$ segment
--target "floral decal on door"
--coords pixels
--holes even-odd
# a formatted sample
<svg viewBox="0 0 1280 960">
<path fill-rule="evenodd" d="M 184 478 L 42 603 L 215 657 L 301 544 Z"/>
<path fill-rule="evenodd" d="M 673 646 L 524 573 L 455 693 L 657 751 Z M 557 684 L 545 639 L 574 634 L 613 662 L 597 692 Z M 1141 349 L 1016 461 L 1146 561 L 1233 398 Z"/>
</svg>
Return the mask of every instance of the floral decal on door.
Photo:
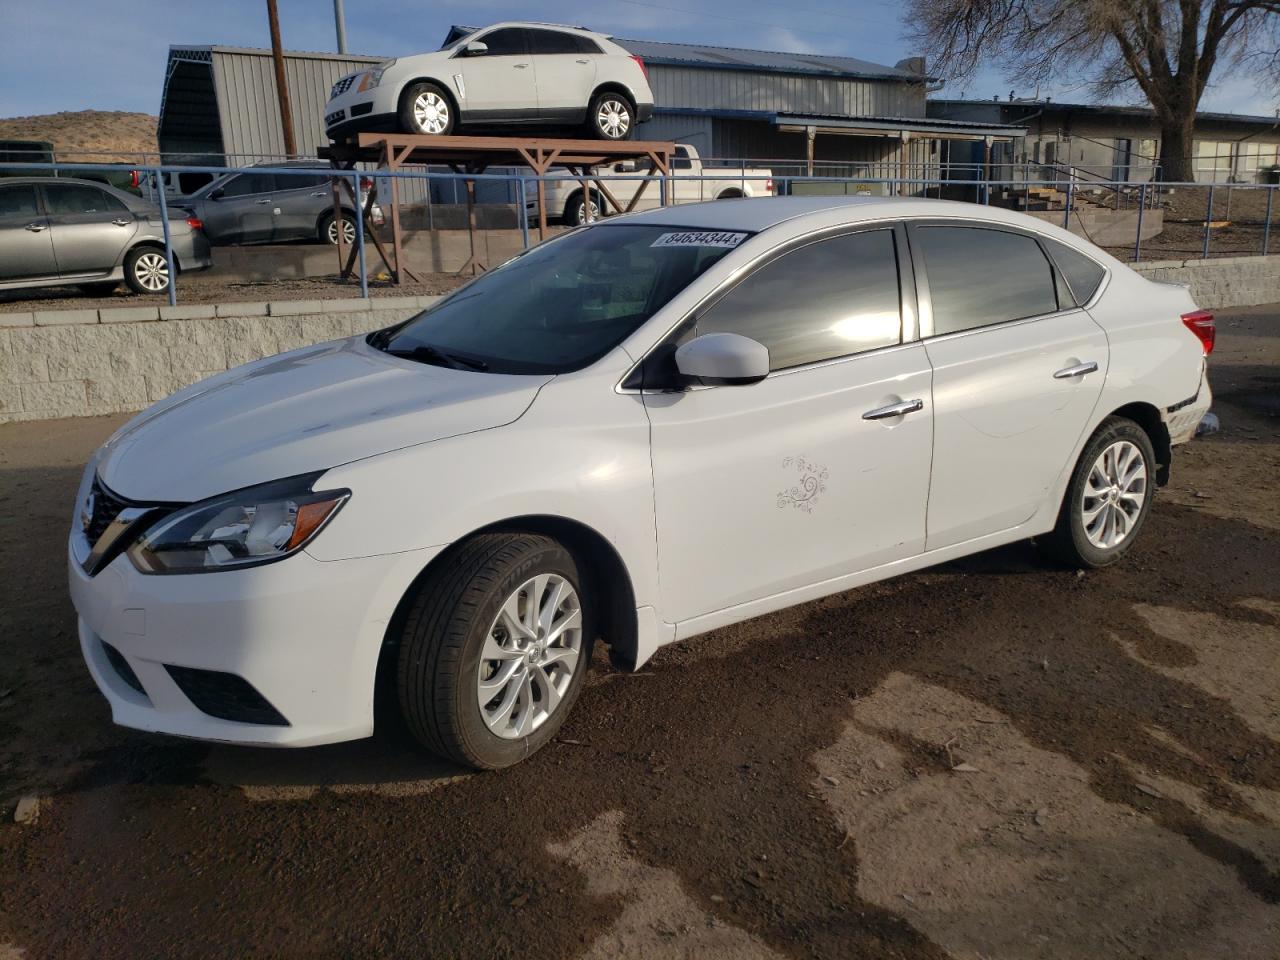
<svg viewBox="0 0 1280 960">
<path fill-rule="evenodd" d="M 794 471 L 798 476 L 797 482 L 777 494 L 777 507 L 782 510 L 789 506 L 811 514 L 820 495 L 825 491 L 828 472 L 826 467 L 812 462 L 801 456 L 783 458 L 781 467 L 786 471 Z"/>
</svg>

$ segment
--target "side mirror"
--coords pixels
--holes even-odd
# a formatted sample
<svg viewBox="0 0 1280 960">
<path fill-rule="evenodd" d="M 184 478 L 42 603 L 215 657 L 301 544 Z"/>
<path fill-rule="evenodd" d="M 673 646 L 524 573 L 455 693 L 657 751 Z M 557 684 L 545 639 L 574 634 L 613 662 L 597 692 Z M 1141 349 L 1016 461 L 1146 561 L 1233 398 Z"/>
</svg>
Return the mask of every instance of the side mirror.
<svg viewBox="0 0 1280 960">
<path fill-rule="evenodd" d="M 223 190 L 220 188 L 210 192 L 208 199 L 215 201 L 221 200 L 225 195 Z"/>
<path fill-rule="evenodd" d="M 721 332 L 705 334 L 682 345 L 675 352 L 676 369 L 685 377 L 695 379 L 706 385 L 749 385 L 763 380 L 769 374 L 770 362 L 768 349 L 758 342 L 738 334 Z"/>
<path fill-rule="evenodd" d="M 478 56 L 487 53 L 488 49 L 487 44 L 482 41 L 471 41 L 464 46 L 463 53 L 467 56 Z"/>
</svg>

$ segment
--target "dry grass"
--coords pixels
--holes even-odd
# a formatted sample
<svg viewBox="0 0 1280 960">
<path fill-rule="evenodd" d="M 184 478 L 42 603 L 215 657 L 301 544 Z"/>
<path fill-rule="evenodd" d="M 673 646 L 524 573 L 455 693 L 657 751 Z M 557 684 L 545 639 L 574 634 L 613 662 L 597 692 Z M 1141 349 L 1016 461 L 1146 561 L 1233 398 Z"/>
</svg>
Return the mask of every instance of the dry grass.
<svg viewBox="0 0 1280 960">
<path fill-rule="evenodd" d="M 49 141 L 53 144 L 57 159 L 76 162 L 143 162 L 146 154 L 155 154 L 157 150 L 157 117 L 143 113 L 85 110 L 44 115 L 0 119 L 0 139 Z"/>
</svg>

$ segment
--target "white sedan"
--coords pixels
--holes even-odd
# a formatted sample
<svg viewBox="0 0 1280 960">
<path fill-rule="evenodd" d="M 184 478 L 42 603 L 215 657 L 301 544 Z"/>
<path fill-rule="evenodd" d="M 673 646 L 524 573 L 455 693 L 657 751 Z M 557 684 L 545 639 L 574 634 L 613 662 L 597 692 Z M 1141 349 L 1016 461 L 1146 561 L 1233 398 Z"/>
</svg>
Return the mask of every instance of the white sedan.
<svg viewBox="0 0 1280 960">
<path fill-rule="evenodd" d="M 475 768 L 505 767 L 552 739 L 579 694 L 597 637 L 620 668 L 638 668 L 663 644 L 836 592 L 1032 536 L 1058 561 L 1090 568 L 1115 562 L 1135 544 L 1177 444 L 1190 438 L 1211 400 L 1205 370 L 1215 325 L 1181 287 L 1154 283 L 1068 233 L 1016 212 L 931 200 L 785 198 L 674 207 L 586 226 L 525 252 L 399 326 L 254 362 L 192 386 L 134 418 L 102 446 L 85 470 L 69 544 L 69 574 L 84 656 L 120 725 L 233 743 L 299 746 L 370 736 L 378 697 L 396 700 L 409 728 L 429 749 Z"/>
</svg>

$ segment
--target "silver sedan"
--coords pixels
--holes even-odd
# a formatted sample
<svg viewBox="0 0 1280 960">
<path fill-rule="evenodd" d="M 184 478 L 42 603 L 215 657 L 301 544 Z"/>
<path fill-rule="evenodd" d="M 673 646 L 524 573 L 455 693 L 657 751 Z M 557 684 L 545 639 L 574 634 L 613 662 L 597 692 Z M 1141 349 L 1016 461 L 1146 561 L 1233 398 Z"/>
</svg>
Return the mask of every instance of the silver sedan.
<svg viewBox="0 0 1280 960">
<path fill-rule="evenodd" d="M 170 284 L 169 266 L 165 256 L 163 223 L 159 207 L 129 193 L 92 181 L 60 177 L 56 178 L 17 178 L 0 180 L 0 289 L 77 285 L 97 293 L 112 290 L 123 280 L 136 293 L 163 294 Z M 169 210 L 169 229 L 175 265 L 179 271 L 203 270 L 212 264 L 210 248 L 199 221 L 186 210 Z"/>
</svg>

